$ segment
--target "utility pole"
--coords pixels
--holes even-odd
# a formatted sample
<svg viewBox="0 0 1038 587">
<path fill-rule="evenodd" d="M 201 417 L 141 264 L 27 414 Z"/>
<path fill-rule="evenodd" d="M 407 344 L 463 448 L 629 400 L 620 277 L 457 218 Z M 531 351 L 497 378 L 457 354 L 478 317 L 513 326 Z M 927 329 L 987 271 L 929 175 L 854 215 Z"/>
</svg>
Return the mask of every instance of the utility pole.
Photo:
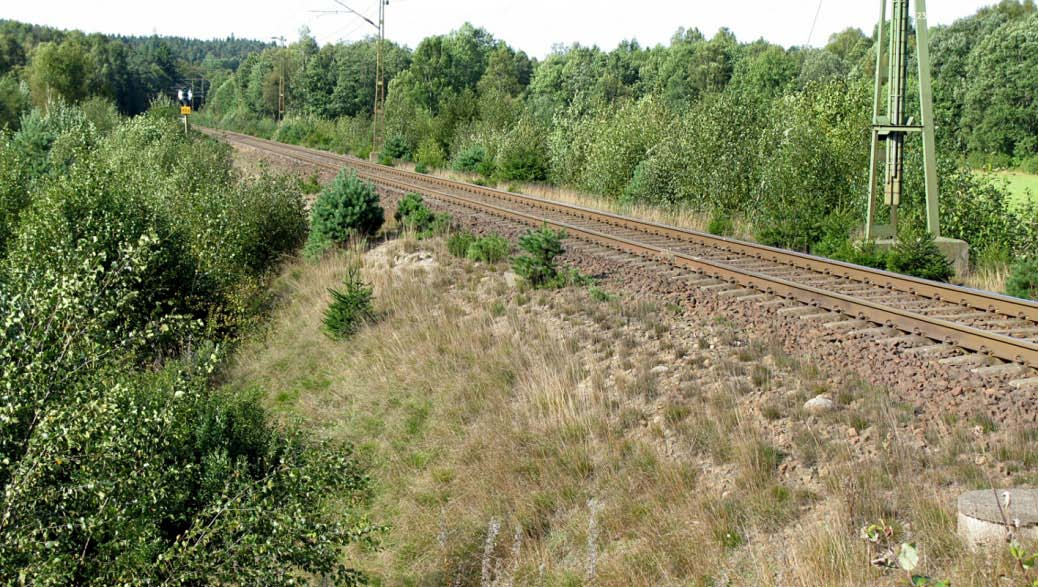
<svg viewBox="0 0 1038 587">
<path fill-rule="evenodd" d="M 312 11 L 322 15 L 333 14 L 351 14 L 360 18 L 372 26 L 377 30 L 376 45 L 376 59 L 375 86 L 372 125 L 372 145 L 371 156 L 372 160 L 376 160 L 382 148 L 383 140 L 385 91 L 384 78 L 384 59 L 383 48 L 385 36 L 385 8 L 388 4 L 388 0 L 378 0 L 378 11 L 377 23 L 373 20 L 351 8 L 340 0 L 332 0 L 345 10 L 319 11 Z"/>
<path fill-rule="evenodd" d="M 286 108 L 285 99 L 285 59 L 284 50 L 283 48 L 279 55 L 280 59 L 280 70 L 278 108 L 278 120 L 283 120 L 285 115 Z M 272 37 L 273 41 L 280 42 L 283 46 L 286 42 L 286 39 L 283 35 L 279 37 Z"/>
<path fill-rule="evenodd" d="M 925 0 L 916 0 L 916 42 L 921 120 L 917 125 L 911 116 L 906 119 L 909 24 L 909 0 L 893 0 L 889 40 L 885 51 L 884 47 L 887 7 L 891 0 L 881 0 L 881 13 L 876 42 L 876 66 L 868 205 L 864 236 L 866 240 L 897 237 L 898 209 L 901 203 L 904 171 L 904 141 L 909 134 L 920 133 L 922 138 L 925 181 L 927 230 L 935 237 L 940 237 L 939 210 L 939 191 L 936 167 L 936 154 L 930 65 Z M 876 224 L 876 217 L 879 206 L 878 182 L 881 165 L 884 170 L 883 204 L 889 209 L 889 224 Z M 887 88 L 885 113 L 881 108 L 885 85 Z M 880 159 L 881 146 L 885 146 L 885 161 Z M 887 72 L 883 71 L 883 58 L 887 57 Z"/>
<path fill-rule="evenodd" d="M 372 137 L 372 146 L 371 159 L 376 160 L 382 149 L 382 145 L 384 121 L 384 105 L 385 99 L 384 76 L 384 59 L 383 48 L 385 33 L 385 7 L 389 0 L 378 0 L 379 9 L 378 36 L 376 43 L 376 66 Z"/>
</svg>

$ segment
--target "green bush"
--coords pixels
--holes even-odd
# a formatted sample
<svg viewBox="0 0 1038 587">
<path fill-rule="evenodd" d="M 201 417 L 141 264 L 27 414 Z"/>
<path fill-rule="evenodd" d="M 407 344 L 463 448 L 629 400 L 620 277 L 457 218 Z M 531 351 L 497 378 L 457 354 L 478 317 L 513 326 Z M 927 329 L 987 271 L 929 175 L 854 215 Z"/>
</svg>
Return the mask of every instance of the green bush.
<svg viewBox="0 0 1038 587">
<path fill-rule="evenodd" d="M 707 230 L 711 234 L 721 236 L 731 236 L 734 232 L 734 225 L 732 219 L 725 211 L 716 210 L 709 221 Z"/>
<path fill-rule="evenodd" d="M 1029 174 L 1038 175 L 1038 156 L 1032 156 L 1022 160 L 1020 163 L 1019 168 L 1022 171 Z"/>
<path fill-rule="evenodd" d="M 331 289 L 330 293 L 332 300 L 324 314 L 323 323 L 326 334 L 333 339 L 342 340 L 349 338 L 358 331 L 361 326 L 375 318 L 372 304 L 373 298 L 373 289 L 362 281 L 359 269 L 355 266 L 350 266 L 343 281 L 344 290 Z"/>
<path fill-rule="evenodd" d="M 427 165 L 423 163 L 418 163 L 415 165 L 414 172 L 422 174 L 426 174 L 430 171 Z"/>
<path fill-rule="evenodd" d="M 44 149 L 41 167 L 0 261 L 0 373 L 0 470 L 5 516 L 0 537 L 0 570 L 22 583 L 37 585 L 85 585 L 189 583 L 294 585 L 299 576 L 325 577 L 340 585 L 354 584 L 360 575 L 342 565 L 344 547 L 369 536 L 373 528 L 342 513 L 366 497 L 366 480 L 345 447 L 321 444 L 270 417 L 262 407 L 259 391 L 241 392 L 214 388 L 212 376 L 233 333 L 211 325 L 241 311 L 235 296 L 263 297 L 260 276 L 297 245 L 306 228 L 298 190 L 292 178 L 237 179 L 226 149 L 209 140 L 186 137 L 170 120 L 151 115 L 121 122 L 100 142 L 92 125 L 54 135 L 96 148 L 76 151 L 76 165 L 58 174 L 66 159 Z M 47 133 L 38 133 L 28 142 L 46 146 Z M 17 146 L 1 144 L 0 162 Z"/>
<path fill-rule="evenodd" d="M 485 237 L 479 238 L 473 241 L 469 246 L 465 254 L 468 259 L 488 263 L 496 263 L 506 258 L 510 252 L 510 245 L 507 239 L 496 234 L 492 234 Z"/>
<path fill-rule="evenodd" d="M 517 274 L 525 279 L 535 288 L 550 288 L 561 287 L 566 284 L 565 276 L 560 274 L 557 264 L 557 257 L 563 254 L 564 250 L 562 240 L 567 237 L 564 231 L 555 231 L 545 226 L 540 229 L 527 231 L 519 240 L 519 246 L 526 254 L 513 258 L 513 268 Z"/>
<path fill-rule="evenodd" d="M 347 243 L 351 238 L 375 234 L 384 223 L 384 211 L 379 202 L 379 198 L 373 185 L 359 179 L 354 171 L 343 169 L 336 177 L 334 181 L 322 190 L 313 206 L 311 217 L 310 235 L 307 245 L 308 254 L 313 255 L 332 245 L 341 245 Z"/>
<path fill-rule="evenodd" d="M 449 227 L 450 215 L 433 213 L 424 203 L 420 194 L 414 193 L 409 193 L 399 201 L 394 217 L 398 224 L 406 229 L 415 231 L 419 238 L 426 238 L 443 232 Z"/>
<path fill-rule="evenodd" d="M 863 242 L 865 241 L 854 242 L 845 237 L 841 238 L 827 237 L 811 250 L 814 255 L 831 258 L 849 263 L 881 269 L 887 269 L 887 253 L 877 247 L 874 241 Z"/>
<path fill-rule="evenodd" d="M 471 144 L 460 151 L 456 156 L 453 163 L 453 168 L 457 171 L 472 173 L 480 173 L 484 170 L 480 167 L 488 160 L 486 149 L 482 144 Z"/>
<path fill-rule="evenodd" d="M 460 232 L 452 235 L 448 238 L 447 243 L 448 252 L 455 257 L 466 258 L 470 247 L 476 240 L 475 235 L 467 232 Z"/>
<path fill-rule="evenodd" d="M 887 269 L 891 271 L 936 281 L 947 281 L 954 273 L 952 265 L 938 248 L 932 235 L 914 230 L 909 229 L 902 232 L 894 246 L 890 251 L 887 257 Z"/>
<path fill-rule="evenodd" d="M 1038 300 L 1038 257 L 1018 262 L 1012 266 L 1011 271 L 1006 283 L 1006 293 L 1011 296 L 1028 299 Z"/>
<path fill-rule="evenodd" d="M 419 144 L 415 159 L 418 164 L 433 168 L 441 168 L 445 166 L 446 162 L 446 155 L 443 148 L 439 142 L 432 137 L 427 137 Z"/>
<path fill-rule="evenodd" d="M 400 135 L 391 135 L 386 141 L 380 154 L 390 160 L 407 158 L 409 154 L 409 148 L 406 138 Z"/>
</svg>

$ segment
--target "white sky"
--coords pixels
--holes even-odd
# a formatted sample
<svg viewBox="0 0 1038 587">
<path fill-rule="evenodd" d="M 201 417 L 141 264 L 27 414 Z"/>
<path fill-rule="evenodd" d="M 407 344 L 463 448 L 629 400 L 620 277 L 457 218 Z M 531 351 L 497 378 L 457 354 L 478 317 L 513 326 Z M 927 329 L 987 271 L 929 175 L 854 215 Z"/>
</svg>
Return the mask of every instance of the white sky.
<svg viewBox="0 0 1038 587">
<path fill-rule="evenodd" d="M 593 45 L 612 50 L 620 40 L 635 38 L 644 46 L 667 42 L 678 27 L 700 28 L 708 37 L 725 25 L 743 42 L 762 38 L 785 46 L 804 45 L 810 36 L 812 45 L 819 46 L 833 33 L 853 25 L 869 33 L 880 12 L 876 0 L 823 0 L 814 33 L 810 34 L 819 0 L 722 0 L 718 1 L 616 0 L 390 0 L 387 10 L 387 37 L 414 48 L 424 36 L 449 32 L 468 20 L 534 57 L 544 57 L 555 43 Z M 0 18 L 92 32 L 146 35 L 153 33 L 200 38 L 221 38 L 231 35 L 265 40 L 282 35 L 294 41 L 301 26 L 309 26 L 320 43 L 360 39 L 375 29 L 353 15 L 318 16 L 310 11 L 336 9 L 335 0 L 216 0 L 212 1 L 96 0 L 4 0 Z M 950 23 L 979 9 L 995 0 L 932 0 L 928 6 L 930 26 Z M 377 0 L 343 0 L 348 6 L 372 17 L 377 14 Z"/>
</svg>

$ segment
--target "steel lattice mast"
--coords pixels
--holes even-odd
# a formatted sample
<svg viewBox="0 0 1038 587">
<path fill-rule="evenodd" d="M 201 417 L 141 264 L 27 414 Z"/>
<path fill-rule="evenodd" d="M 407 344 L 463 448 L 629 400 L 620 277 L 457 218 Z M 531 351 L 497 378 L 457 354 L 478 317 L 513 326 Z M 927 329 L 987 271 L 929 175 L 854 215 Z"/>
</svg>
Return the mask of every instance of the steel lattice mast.
<svg viewBox="0 0 1038 587">
<path fill-rule="evenodd" d="M 876 42 L 876 68 L 869 189 L 865 235 L 866 240 L 896 237 L 898 216 L 903 187 L 905 138 L 912 133 L 922 133 L 925 182 L 927 230 L 936 237 L 940 236 L 939 211 L 939 189 L 936 168 L 936 154 L 930 65 L 925 0 L 916 0 L 916 43 L 921 121 L 917 125 L 911 116 L 906 119 L 909 24 L 910 13 L 909 0 L 893 0 L 889 34 L 885 36 L 887 7 L 891 0 L 881 0 L 881 13 Z M 876 224 L 876 217 L 879 204 L 879 175 L 881 165 L 884 171 L 883 203 L 889 208 L 890 216 L 889 224 Z M 885 160 L 880 159 L 881 145 L 885 147 Z M 886 110 L 881 109 L 886 86 Z M 886 72 L 883 67 L 884 58 L 888 59 Z M 889 36 L 887 45 L 884 51 L 884 38 Z"/>
</svg>

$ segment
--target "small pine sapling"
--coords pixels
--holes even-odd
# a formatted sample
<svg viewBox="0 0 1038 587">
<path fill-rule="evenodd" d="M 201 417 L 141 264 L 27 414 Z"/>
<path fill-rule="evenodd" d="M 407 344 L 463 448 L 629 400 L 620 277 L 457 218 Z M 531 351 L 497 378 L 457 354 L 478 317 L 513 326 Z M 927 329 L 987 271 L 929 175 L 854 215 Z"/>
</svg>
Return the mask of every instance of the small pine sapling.
<svg viewBox="0 0 1038 587">
<path fill-rule="evenodd" d="M 340 290 L 333 289 L 329 290 L 332 300 L 325 312 L 323 322 L 326 334 L 331 338 L 337 340 L 345 340 L 352 336 L 366 323 L 373 321 L 375 317 L 372 304 L 373 300 L 373 288 L 363 281 L 358 267 L 352 266 L 348 270 L 343 282 L 344 289 Z"/>
</svg>

